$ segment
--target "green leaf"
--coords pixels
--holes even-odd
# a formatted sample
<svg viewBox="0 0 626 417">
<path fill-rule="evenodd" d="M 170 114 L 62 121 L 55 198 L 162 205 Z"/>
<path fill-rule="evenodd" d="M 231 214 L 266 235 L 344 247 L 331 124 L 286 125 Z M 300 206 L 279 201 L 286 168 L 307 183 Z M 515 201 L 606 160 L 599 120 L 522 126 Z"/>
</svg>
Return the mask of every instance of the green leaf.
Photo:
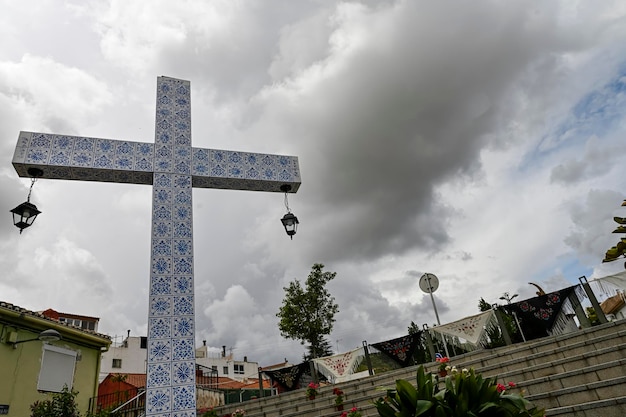
<svg viewBox="0 0 626 417">
<path fill-rule="evenodd" d="M 435 416 L 438 417 L 447 417 L 445 410 L 442 405 L 437 405 L 437 406 L 435 409 Z"/>
<path fill-rule="evenodd" d="M 394 409 L 381 398 L 381 399 L 377 400 L 374 404 L 377 409 L 378 412 L 381 417 L 396 417 L 396 414 Z"/>
<path fill-rule="evenodd" d="M 431 401 L 423 400 L 417 400 L 415 408 L 415 416 L 417 417 L 423 415 L 429 411 L 434 405 Z"/>
<path fill-rule="evenodd" d="M 406 380 L 397 380 L 396 383 L 397 391 L 400 401 L 404 407 L 415 407 L 417 400 L 417 393 L 415 387 Z"/>
</svg>

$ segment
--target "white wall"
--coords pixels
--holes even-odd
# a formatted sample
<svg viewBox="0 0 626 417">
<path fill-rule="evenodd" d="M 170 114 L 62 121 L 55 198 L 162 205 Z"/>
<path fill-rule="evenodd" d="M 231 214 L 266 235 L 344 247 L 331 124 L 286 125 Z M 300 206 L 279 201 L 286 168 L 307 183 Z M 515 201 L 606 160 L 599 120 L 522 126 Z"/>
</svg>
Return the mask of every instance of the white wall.
<svg viewBox="0 0 626 417">
<path fill-rule="evenodd" d="M 116 346 L 111 346 L 108 352 L 102 352 L 101 366 L 99 378 L 100 383 L 109 373 L 146 373 L 147 365 L 147 349 L 141 347 L 141 337 L 127 337 L 122 343 Z M 241 360 L 234 360 L 232 354 L 224 356 L 222 356 L 222 352 L 209 351 L 206 346 L 202 346 L 196 349 L 196 363 L 210 369 L 215 366 L 220 377 L 228 377 L 235 380 L 242 381 L 247 378 L 258 378 L 258 362 L 252 362 Z M 113 368 L 113 359 L 121 359 L 121 368 Z M 235 373 L 235 364 L 240 370 L 243 366 L 244 373 Z M 224 367 L 229 371 L 224 374 Z"/>
<path fill-rule="evenodd" d="M 108 352 L 102 352 L 101 361 L 101 367 L 99 377 L 99 383 L 110 373 L 146 373 L 147 363 L 147 348 L 141 348 L 141 337 L 128 337 L 118 346 L 111 346 Z M 113 368 L 113 359 L 121 359 L 121 368 Z"/>
<path fill-rule="evenodd" d="M 207 346 L 202 346 L 196 349 L 196 363 L 210 369 L 214 367 L 217 369 L 219 377 L 227 377 L 238 381 L 242 381 L 247 378 L 258 378 L 258 362 L 253 362 L 241 360 L 234 360 L 232 354 L 224 356 L 222 356 L 222 352 L 208 351 Z M 236 364 L 239 369 L 243 368 L 243 373 L 235 373 Z M 227 368 L 227 373 L 223 372 L 225 367 Z"/>
</svg>

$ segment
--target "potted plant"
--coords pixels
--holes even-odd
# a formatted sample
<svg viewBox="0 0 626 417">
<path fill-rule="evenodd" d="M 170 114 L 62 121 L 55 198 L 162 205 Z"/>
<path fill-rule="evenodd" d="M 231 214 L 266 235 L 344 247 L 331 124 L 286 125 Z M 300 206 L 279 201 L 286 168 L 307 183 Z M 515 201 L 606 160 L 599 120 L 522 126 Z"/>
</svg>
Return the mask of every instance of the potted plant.
<svg viewBox="0 0 626 417">
<path fill-rule="evenodd" d="M 545 411 L 534 406 L 520 395 L 508 394 L 506 389 L 515 387 L 515 383 L 509 383 L 508 387 L 501 384 L 497 384 L 495 378 L 485 378 L 471 370 L 464 369 L 460 372 L 456 372 L 446 379 L 444 388 L 439 388 L 436 377 L 430 373 L 426 373 L 422 365 L 417 370 L 417 382 L 416 387 L 404 380 L 396 380 L 396 389 L 388 390 L 386 397 L 377 399 L 374 403 L 381 417 L 409 416 L 432 417 L 500 416 L 543 417 Z"/>
<path fill-rule="evenodd" d="M 333 394 L 336 396 L 335 399 L 335 404 L 337 411 L 342 411 L 344 407 L 343 405 L 344 399 L 344 392 L 339 388 L 335 387 L 333 390 Z"/>
<path fill-rule="evenodd" d="M 316 382 L 312 382 L 307 386 L 306 393 L 306 397 L 310 400 L 316 399 L 315 398 L 317 394 L 317 389 L 319 388 L 319 384 L 315 383 Z"/>
<path fill-rule="evenodd" d="M 245 415 L 245 411 L 242 409 L 237 409 L 230 415 L 233 417 L 244 417 Z"/>
<path fill-rule="evenodd" d="M 444 356 L 445 357 L 437 357 L 435 362 L 439 363 L 439 368 L 438 372 L 439 376 L 445 377 L 447 374 L 448 369 L 449 371 L 449 366 L 448 364 L 450 360 L 449 358 Z"/>
<path fill-rule="evenodd" d="M 362 415 L 362 414 L 357 407 L 354 407 L 347 412 L 344 411 L 340 416 L 341 417 L 361 417 Z"/>
</svg>

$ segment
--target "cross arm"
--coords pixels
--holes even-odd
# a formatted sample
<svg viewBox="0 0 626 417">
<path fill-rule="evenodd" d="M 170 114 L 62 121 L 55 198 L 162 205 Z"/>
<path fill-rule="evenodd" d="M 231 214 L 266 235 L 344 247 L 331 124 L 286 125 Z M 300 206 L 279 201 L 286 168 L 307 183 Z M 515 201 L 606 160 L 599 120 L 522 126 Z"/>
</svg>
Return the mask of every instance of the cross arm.
<svg viewBox="0 0 626 417">
<path fill-rule="evenodd" d="M 155 148 L 153 144 L 147 143 L 30 132 L 20 132 L 12 163 L 20 177 L 29 177 L 28 169 L 32 167 L 41 169 L 43 173 L 42 178 L 145 184 L 151 185 L 153 181 L 153 173 L 160 170 L 154 166 Z M 190 156 L 181 158 L 187 162 L 174 168 L 176 173 L 191 174 L 194 187 L 282 192 L 281 186 L 286 184 L 291 186 L 290 192 L 295 193 L 300 185 L 298 157 L 196 148 L 191 148 Z"/>
</svg>

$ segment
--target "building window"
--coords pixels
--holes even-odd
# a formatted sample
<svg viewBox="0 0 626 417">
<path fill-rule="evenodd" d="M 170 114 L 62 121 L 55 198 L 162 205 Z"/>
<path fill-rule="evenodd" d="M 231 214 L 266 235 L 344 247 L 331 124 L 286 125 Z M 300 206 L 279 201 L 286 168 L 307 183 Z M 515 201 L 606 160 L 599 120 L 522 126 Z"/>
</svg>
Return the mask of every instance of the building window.
<svg viewBox="0 0 626 417">
<path fill-rule="evenodd" d="M 244 374 L 244 365 L 242 364 L 234 364 L 234 374 Z"/>
<path fill-rule="evenodd" d="M 121 368 L 122 366 L 122 359 L 113 359 L 112 362 L 112 368 Z"/>
<path fill-rule="evenodd" d="M 73 385 L 74 373 L 77 354 L 75 351 L 47 344 L 44 344 L 39 377 L 37 385 L 37 389 L 41 391 L 54 392 L 62 392 L 64 386 L 71 390 Z"/>
<path fill-rule="evenodd" d="M 95 331 L 95 322 L 91 321 L 85 321 L 84 319 L 81 323 L 81 327 L 82 329 Z"/>
<path fill-rule="evenodd" d="M 223 369 L 223 373 L 224 375 L 228 375 L 228 366 L 224 366 Z"/>
<path fill-rule="evenodd" d="M 141 336 L 140 339 L 140 348 L 143 349 L 147 349 L 147 337 Z"/>
</svg>

